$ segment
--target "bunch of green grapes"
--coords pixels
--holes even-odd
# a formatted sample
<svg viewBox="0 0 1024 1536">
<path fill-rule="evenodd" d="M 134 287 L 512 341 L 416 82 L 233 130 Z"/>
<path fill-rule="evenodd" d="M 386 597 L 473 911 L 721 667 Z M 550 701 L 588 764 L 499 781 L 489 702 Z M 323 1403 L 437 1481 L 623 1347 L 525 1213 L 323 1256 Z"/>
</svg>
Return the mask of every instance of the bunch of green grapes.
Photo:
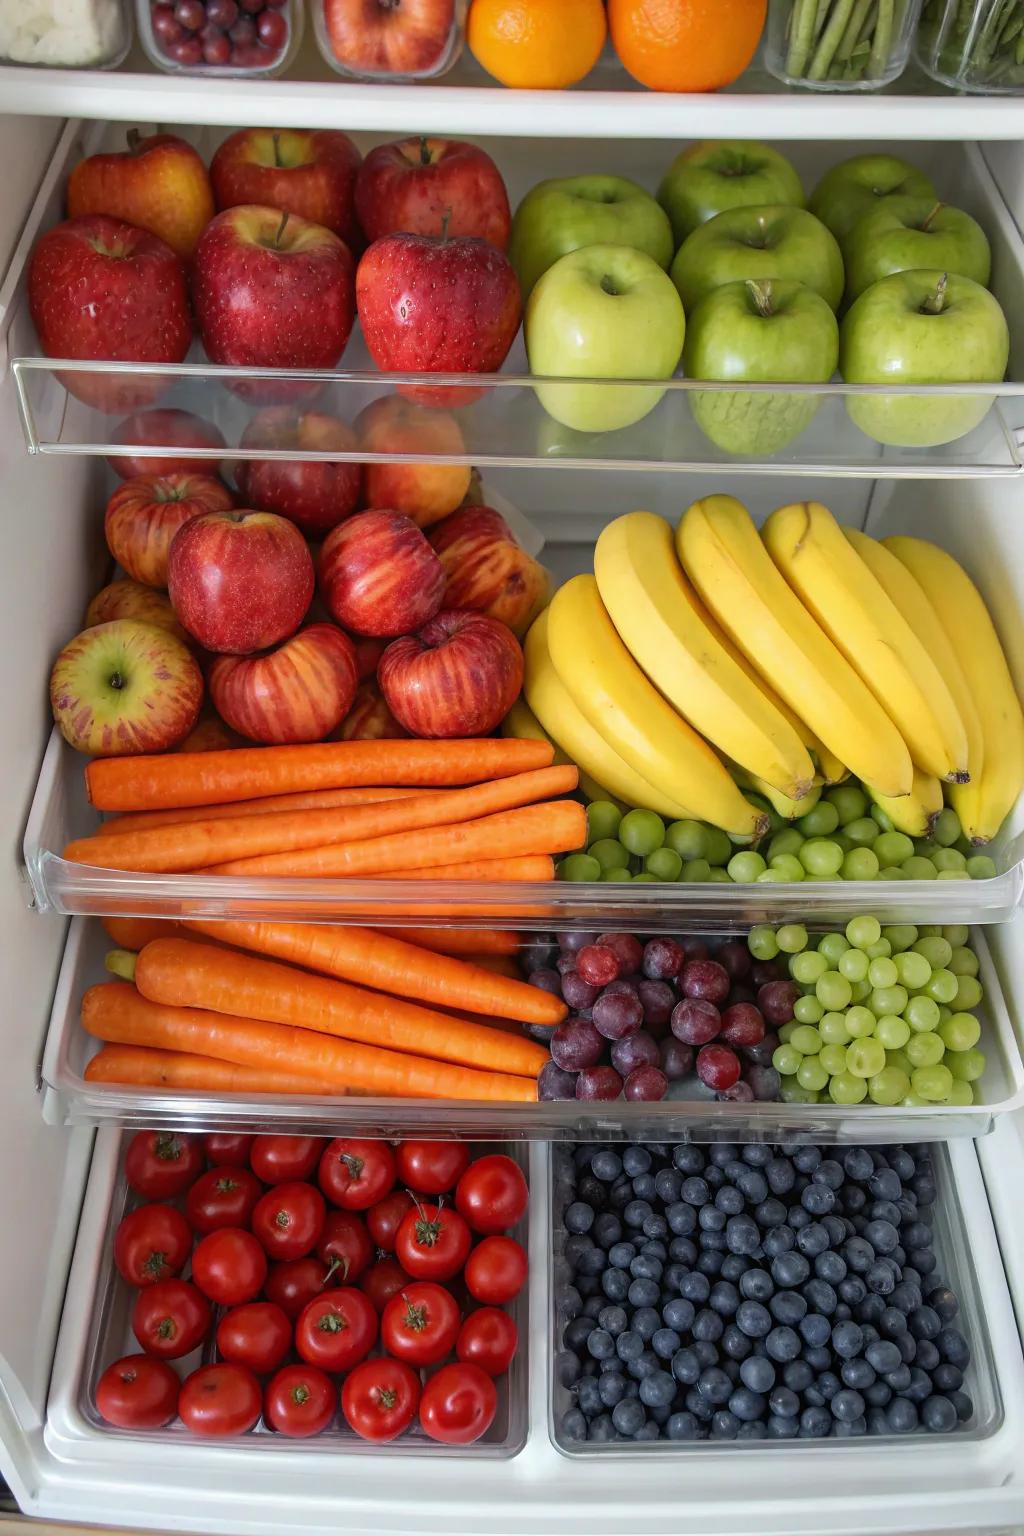
<svg viewBox="0 0 1024 1536">
<path fill-rule="evenodd" d="M 588 835 L 586 852 L 570 854 L 559 863 L 558 877 L 571 881 L 708 882 L 732 882 L 726 866 L 736 851 L 726 832 L 693 820 L 679 820 L 668 825 L 655 811 L 635 809 L 622 813 L 612 801 L 595 801 L 587 806 Z"/>
</svg>

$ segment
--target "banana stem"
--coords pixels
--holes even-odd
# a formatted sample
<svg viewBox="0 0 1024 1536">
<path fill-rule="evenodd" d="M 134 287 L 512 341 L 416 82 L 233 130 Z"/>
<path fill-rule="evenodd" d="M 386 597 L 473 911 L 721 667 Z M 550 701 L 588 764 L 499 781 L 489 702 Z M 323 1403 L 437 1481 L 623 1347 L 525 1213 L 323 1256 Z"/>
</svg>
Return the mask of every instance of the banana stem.
<svg viewBox="0 0 1024 1536">
<path fill-rule="evenodd" d="M 116 949 L 108 952 L 105 958 L 105 969 L 110 973 L 132 983 L 135 977 L 135 968 L 137 957 L 135 952 L 123 949 Z"/>
</svg>

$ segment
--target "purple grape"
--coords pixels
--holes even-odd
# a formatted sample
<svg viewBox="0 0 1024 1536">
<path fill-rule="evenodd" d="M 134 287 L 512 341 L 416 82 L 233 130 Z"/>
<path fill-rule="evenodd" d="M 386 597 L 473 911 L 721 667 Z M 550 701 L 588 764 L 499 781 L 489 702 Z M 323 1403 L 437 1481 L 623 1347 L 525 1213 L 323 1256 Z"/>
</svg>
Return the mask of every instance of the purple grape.
<svg viewBox="0 0 1024 1536">
<path fill-rule="evenodd" d="M 618 1073 L 612 1067 L 603 1065 L 588 1068 L 581 1071 L 577 1077 L 575 1093 L 577 1100 L 591 1101 L 617 1099 L 622 1094 L 623 1082 Z"/>
<path fill-rule="evenodd" d="M 549 968 L 553 966 L 557 953 L 552 934 L 535 934 L 529 940 L 520 954 L 519 959 L 527 971 Z"/>
<path fill-rule="evenodd" d="M 562 978 L 556 970 L 548 968 L 540 968 L 529 973 L 529 980 L 530 984 L 560 999 L 563 997 L 563 991 Z"/>
<path fill-rule="evenodd" d="M 555 962 L 555 967 L 562 977 L 575 969 L 575 956 L 567 953 L 560 953 Z"/>
<path fill-rule="evenodd" d="M 747 946 L 741 939 L 725 941 L 717 951 L 716 958 L 734 980 L 744 980 L 750 975 L 753 963 L 753 959 Z"/>
<path fill-rule="evenodd" d="M 733 1047 L 749 1047 L 757 1045 L 764 1038 L 765 1028 L 764 1019 L 759 1009 L 750 1003 L 732 1003 L 722 1014 L 721 1038 Z"/>
<path fill-rule="evenodd" d="M 577 970 L 583 979 L 597 986 L 604 987 L 619 977 L 622 969 L 618 955 L 610 946 L 599 944 L 588 946 L 578 952 L 576 959 Z"/>
<path fill-rule="evenodd" d="M 740 1061 L 736 1053 L 727 1046 L 719 1044 L 711 1044 L 703 1046 L 697 1055 L 696 1068 L 697 1076 L 706 1086 L 717 1091 L 723 1091 L 731 1087 L 740 1080 L 741 1070 Z"/>
<path fill-rule="evenodd" d="M 625 1078 L 636 1069 L 643 1066 L 656 1065 L 660 1064 L 660 1052 L 658 1044 L 651 1035 L 641 1030 L 634 1034 L 613 1043 L 610 1054 L 613 1067 Z"/>
<path fill-rule="evenodd" d="M 683 949 L 671 939 L 663 938 L 652 938 L 644 948 L 642 958 L 642 968 L 644 976 L 650 979 L 663 981 L 675 978 L 681 971 L 686 959 Z"/>
<path fill-rule="evenodd" d="M 705 960 L 710 957 L 710 950 L 707 943 L 695 939 L 687 938 L 680 941 L 685 950 L 688 961 L 696 961 Z"/>
<path fill-rule="evenodd" d="M 684 967 L 680 977 L 680 986 L 685 997 L 706 1000 L 716 1004 L 723 1002 L 728 998 L 731 986 L 729 974 L 723 966 L 712 960 L 690 960 Z"/>
<path fill-rule="evenodd" d="M 536 1023 L 528 1023 L 523 1025 L 524 1033 L 530 1038 L 549 1048 L 556 1026 Z"/>
<path fill-rule="evenodd" d="M 753 1065 L 746 1068 L 745 1080 L 751 1088 L 755 1099 L 762 1102 L 778 1100 L 781 1087 L 781 1079 L 777 1070 L 770 1066 Z"/>
<path fill-rule="evenodd" d="M 617 1041 L 640 1030 L 643 1023 L 643 1010 L 638 998 L 634 995 L 605 991 L 593 1006 L 593 1025 L 606 1039 Z"/>
<path fill-rule="evenodd" d="M 662 1070 L 671 1082 L 684 1078 L 692 1071 L 694 1056 L 693 1048 L 669 1035 L 661 1042 L 660 1049 Z"/>
<path fill-rule="evenodd" d="M 581 948 L 597 943 L 597 935 L 593 933 L 575 932 L 563 932 L 556 935 L 557 942 L 564 954 L 576 954 Z"/>
<path fill-rule="evenodd" d="M 753 988 L 743 984 L 733 984 L 729 999 L 729 1004 L 747 1003 L 756 1004 L 756 992 Z"/>
<path fill-rule="evenodd" d="M 793 1021 L 794 1016 L 793 1010 L 796 1001 L 801 995 L 801 989 L 796 982 L 789 980 L 775 980 L 760 987 L 758 994 L 758 1005 L 767 1022 L 777 1027 Z"/>
<path fill-rule="evenodd" d="M 717 1101 L 734 1102 L 752 1102 L 755 1097 L 753 1090 L 747 1082 L 740 1080 L 727 1089 L 716 1094 Z"/>
<path fill-rule="evenodd" d="M 603 995 L 614 995 L 618 994 L 627 995 L 635 998 L 639 997 L 639 982 L 628 978 L 618 978 L 606 986 L 603 990 Z"/>
<path fill-rule="evenodd" d="M 578 1018 L 570 1018 L 558 1026 L 551 1038 L 550 1045 L 552 1059 L 563 1071 L 574 1072 L 596 1065 L 605 1053 L 605 1041 L 592 1022 Z"/>
<path fill-rule="evenodd" d="M 665 981 L 650 980 L 644 979 L 637 984 L 637 993 L 644 1011 L 645 1026 L 653 1032 L 663 1032 L 667 1029 L 672 1011 L 676 1003 L 676 995 L 672 987 Z"/>
<path fill-rule="evenodd" d="M 773 1032 L 767 1032 L 758 1044 L 744 1048 L 744 1054 L 748 1062 L 757 1066 L 771 1066 L 772 1057 L 780 1042 L 778 1035 Z"/>
<path fill-rule="evenodd" d="M 717 1007 L 712 1003 L 700 998 L 685 998 L 673 1008 L 670 1023 L 672 1034 L 686 1045 L 699 1046 L 708 1043 L 718 1035 L 721 1027 L 721 1016 Z"/>
<path fill-rule="evenodd" d="M 538 1100 L 543 1101 L 555 1101 L 574 1100 L 576 1096 L 576 1075 L 563 1070 L 552 1061 L 548 1061 L 542 1068 L 538 1076 Z"/>
<path fill-rule="evenodd" d="M 600 994 L 600 989 L 584 980 L 575 969 L 565 970 L 561 977 L 561 995 L 572 1010 L 590 1009 Z"/>
<path fill-rule="evenodd" d="M 619 961 L 621 975 L 625 976 L 637 973 L 640 969 L 643 953 L 643 947 L 639 939 L 629 933 L 607 933 L 601 935 L 597 941 L 598 945 L 612 949 Z"/>
<path fill-rule="evenodd" d="M 652 1065 L 641 1065 L 631 1072 L 624 1082 L 623 1095 L 626 1100 L 653 1102 L 663 1099 L 668 1087 L 668 1079 L 664 1072 Z"/>
<path fill-rule="evenodd" d="M 750 979 L 753 985 L 758 988 L 774 980 L 785 979 L 787 974 L 785 964 L 778 959 L 755 961 L 750 972 Z"/>
</svg>

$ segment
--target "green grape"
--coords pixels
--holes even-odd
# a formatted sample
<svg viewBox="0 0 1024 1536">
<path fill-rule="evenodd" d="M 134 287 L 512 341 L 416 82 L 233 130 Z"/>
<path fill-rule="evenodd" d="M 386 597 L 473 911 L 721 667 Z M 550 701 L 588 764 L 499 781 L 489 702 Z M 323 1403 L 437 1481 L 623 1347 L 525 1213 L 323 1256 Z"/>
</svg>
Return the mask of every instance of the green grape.
<svg viewBox="0 0 1024 1536">
<path fill-rule="evenodd" d="M 841 831 L 837 831 L 831 835 L 831 840 L 843 850 L 844 854 L 848 853 L 857 846 Z"/>
<path fill-rule="evenodd" d="M 911 1087 L 910 1077 L 899 1069 L 887 1065 L 868 1080 L 868 1094 L 874 1104 L 888 1106 L 896 1106 Z"/>
<path fill-rule="evenodd" d="M 863 948 L 870 961 L 880 958 L 889 958 L 891 955 L 891 945 L 888 939 L 881 937 L 872 943 Z"/>
<path fill-rule="evenodd" d="M 938 845 L 933 839 L 926 838 L 915 840 L 914 849 L 916 855 L 927 859 L 931 861 L 933 854 L 937 851 Z"/>
<path fill-rule="evenodd" d="M 722 867 L 726 866 L 732 851 L 732 845 L 726 833 L 719 828 L 707 826 L 703 828 L 705 835 L 705 843 L 703 855 L 713 867 Z"/>
<path fill-rule="evenodd" d="M 965 975 L 959 977 L 957 991 L 952 1003 L 959 1012 L 977 1007 L 981 1003 L 984 993 L 980 982 L 973 976 Z"/>
<path fill-rule="evenodd" d="M 779 1045 L 773 1053 L 772 1064 L 782 1077 L 795 1075 L 803 1059 L 802 1054 L 789 1043 L 784 1043 Z"/>
<path fill-rule="evenodd" d="M 910 878 L 903 869 L 897 866 L 886 866 L 879 871 L 879 880 L 894 881 L 904 880 Z"/>
<path fill-rule="evenodd" d="M 632 882 L 633 876 L 631 870 L 625 866 L 614 867 L 603 869 L 601 878 L 602 882 L 616 883 Z"/>
<path fill-rule="evenodd" d="M 882 865 L 902 866 L 914 853 L 914 847 L 910 838 L 898 831 L 879 833 L 870 846 Z"/>
<path fill-rule="evenodd" d="M 778 854 L 770 859 L 769 870 L 776 875 L 778 879 L 786 882 L 801 881 L 805 879 L 805 871 L 799 859 L 793 854 Z"/>
<path fill-rule="evenodd" d="M 945 1046 L 940 1036 L 932 1031 L 911 1036 L 905 1048 L 906 1055 L 914 1067 L 931 1066 L 942 1060 L 945 1053 Z"/>
<path fill-rule="evenodd" d="M 822 1048 L 817 1059 L 830 1076 L 846 1072 L 846 1052 L 845 1047 L 842 1043 L 834 1042 L 825 1044 Z"/>
<path fill-rule="evenodd" d="M 972 1104 L 974 1100 L 973 1090 L 969 1082 L 958 1080 L 954 1078 L 949 1093 L 944 1101 L 951 1106 L 958 1107 L 966 1107 Z"/>
<path fill-rule="evenodd" d="M 833 883 L 836 877 L 835 875 L 815 874 L 805 873 L 805 883 Z"/>
<path fill-rule="evenodd" d="M 937 872 L 931 860 L 923 856 L 915 855 L 904 861 L 902 868 L 908 878 L 918 880 L 932 880 L 937 878 Z"/>
<path fill-rule="evenodd" d="M 685 861 L 707 858 L 709 838 L 706 830 L 698 821 L 685 819 L 673 822 L 666 828 L 665 839 L 666 845 Z"/>
<path fill-rule="evenodd" d="M 845 827 L 849 823 L 865 817 L 869 803 L 868 797 L 858 784 L 849 782 L 831 787 L 826 793 L 826 799 L 836 807 L 841 825 Z"/>
<path fill-rule="evenodd" d="M 845 1016 L 847 1031 L 853 1039 L 870 1037 L 874 1034 L 877 1023 L 876 1015 L 869 1009 L 862 1006 L 856 1005 L 847 1009 Z"/>
<path fill-rule="evenodd" d="M 851 983 L 837 971 L 827 970 L 815 982 L 815 994 L 819 1002 L 827 1009 L 831 1010 L 844 1008 L 851 1002 L 852 992 Z"/>
<path fill-rule="evenodd" d="M 871 849 L 860 847 L 853 849 L 845 855 L 841 868 L 842 879 L 857 881 L 872 880 L 878 876 L 880 867 L 878 859 Z"/>
<path fill-rule="evenodd" d="M 830 968 L 836 969 L 839 957 L 851 947 L 842 933 L 825 933 L 817 944 L 817 952 L 825 958 Z"/>
<path fill-rule="evenodd" d="M 797 1022 L 794 1019 L 779 1027 L 776 1032 L 781 1042 L 785 1044 L 789 1042 L 793 1032 L 798 1026 Z"/>
<path fill-rule="evenodd" d="M 905 988 L 897 984 L 892 986 L 873 989 L 870 996 L 869 1004 L 876 1016 L 884 1014 L 902 1014 L 908 1003 L 908 994 Z"/>
<path fill-rule="evenodd" d="M 899 952 L 894 959 L 898 981 L 910 991 L 915 991 L 925 986 L 931 975 L 931 966 L 924 956 L 912 950 Z"/>
<path fill-rule="evenodd" d="M 970 928 L 965 925 L 946 925 L 941 930 L 941 936 L 945 938 L 949 944 L 955 948 L 968 945 L 970 937 Z"/>
<path fill-rule="evenodd" d="M 762 856 L 754 850 L 746 850 L 735 854 L 730 858 L 726 867 L 731 878 L 736 883 L 754 883 L 758 877 L 767 867 Z"/>
<path fill-rule="evenodd" d="M 887 1050 L 899 1049 L 905 1046 L 910 1037 L 911 1031 L 909 1026 L 904 1019 L 887 1013 L 878 1019 L 875 1034 Z"/>
<path fill-rule="evenodd" d="M 869 961 L 868 977 L 873 988 L 885 988 L 896 985 L 900 979 L 896 965 L 892 959 L 885 955 Z"/>
<path fill-rule="evenodd" d="M 789 970 L 793 979 L 803 986 L 813 986 L 821 976 L 827 972 L 829 968 L 827 957 L 811 949 L 792 956 L 789 962 Z"/>
<path fill-rule="evenodd" d="M 837 809 L 828 799 L 821 799 L 810 811 L 797 819 L 795 824 L 807 838 L 817 838 L 826 837 L 837 829 L 839 822 L 839 814 Z"/>
<path fill-rule="evenodd" d="M 778 950 L 791 955 L 806 950 L 808 942 L 808 936 L 806 928 L 801 924 L 786 924 L 777 929 L 776 936 Z"/>
<path fill-rule="evenodd" d="M 918 938 L 918 928 L 909 925 L 893 925 L 883 928 L 882 936 L 889 941 L 892 955 L 908 950 Z"/>
<path fill-rule="evenodd" d="M 911 1075 L 911 1090 L 929 1102 L 939 1102 L 947 1098 L 952 1087 L 953 1079 L 948 1068 L 940 1064 L 920 1066 Z"/>
<path fill-rule="evenodd" d="M 955 810 L 949 807 L 944 807 L 936 817 L 932 827 L 932 837 L 942 848 L 951 848 L 961 835 L 961 823 Z"/>
<path fill-rule="evenodd" d="M 940 969 L 947 966 L 952 956 L 952 945 L 940 935 L 920 937 L 913 947 L 914 951 L 922 955 L 933 969 Z"/>
<path fill-rule="evenodd" d="M 974 1047 L 980 1037 L 981 1025 L 974 1015 L 964 1012 L 952 1014 L 950 1018 L 938 1025 L 938 1033 L 948 1050 L 955 1052 L 964 1052 Z"/>
<path fill-rule="evenodd" d="M 822 1064 L 819 1057 L 809 1055 L 804 1057 L 796 1074 L 798 1084 L 804 1088 L 817 1091 L 826 1087 L 830 1075 Z"/>
<path fill-rule="evenodd" d="M 976 1080 L 983 1075 L 985 1067 L 985 1056 L 977 1047 L 963 1051 L 951 1053 L 944 1061 L 956 1080 L 971 1082 Z"/>
<path fill-rule="evenodd" d="M 935 1031 L 940 1021 L 940 1013 L 939 1006 L 930 996 L 918 995 L 910 998 L 903 1012 L 903 1016 L 912 1031 L 916 1033 Z"/>
<path fill-rule="evenodd" d="M 867 1095 L 867 1085 L 865 1080 L 847 1071 L 831 1076 L 829 1084 L 829 1093 L 834 1102 L 849 1105 L 860 1103 Z"/>
<path fill-rule="evenodd" d="M 689 883 L 705 883 L 711 880 L 713 871 L 705 858 L 694 858 L 684 862 L 680 877 L 681 881 Z M 729 877 L 725 873 L 726 881 Z"/>
<path fill-rule="evenodd" d="M 782 1102 L 790 1103 L 813 1104 L 819 1102 L 819 1095 L 817 1091 L 804 1088 L 797 1082 L 791 1078 L 783 1081 L 780 1088 L 780 1098 Z"/>
<path fill-rule="evenodd" d="M 954 947 L 947 968 L 959 977 L 968 976 L 977 977 L 980 967 L 978 958 L 974 951 L 965 945 Z"/>
<path fill-rule="evenodd" d="M 966 870 L 971 879 L 976 880 L 994 878 L 998 873 L 996 864 L 990 856 L 974 854 L 966 859 Z"/>
<path fill-rule="evenodd" d="M 835 843 L 821 838 L 813 838 L 804 843 L 798 855 L 805 869 L 809 874 L 833 877 L 837 875 L 841 867 L 844 856 L 842 848 Z"/>
<path fill-rule="evenodd" d="M 613 802 L 597 800 L 590 803 L 586 809 L 588 834 L 588 842 L 604 839 L 614 839 L 619 829 L 623 814 Z"/>
<path fill-rule="evenodd" d="M 904 1072 L 909 1076 L 913 1069 L 913 1065 L 907 1056 L 904 1049 L 887 1049 L 886 1055 L 887 1065 L 895 1067 Z"/>
<path fill-rule="evenodd" d="M 947 1004 L 939 1004 L 939 1022 L 942 1023 L 947 1021 L 952 1015 L 953 1011 Z"/>
<path fill-rule="evenodd" d="M 770 867 L 761 872 L 756 878 L 756 883 L 785 884 L 791 883 L 790 877 L 785 871 L 774 867 Z"/>
<path fill-rule="evenodd" d="M 568 856 L 559 863 L 558 873 L 560 879 L 575 882 L 594 882 L 601 879 L 602 867 L 596 857 L 583 853 L 576 853 Z"/>
<path fill-rule="evenodd" d="M 831 1011 L 823 1014 L 818 1023 L 818 1031 L 821 1039 L 830 1045 L 845 1046 L 851 1040 L 852 1036 L 847 1026 L 847 1014 L 836 1011 Z"/>
<path fill-rule="evenodd" d="M 893 830 L 893 823 L 887 812 L 885 812 L 877 803 L 872 803 L 868 814 L 883 831 L 889 831 Z"/>
<path fill-rule="evenodd" d="M 856 1004 L 864 1002 L 870 998 L 872 989 L 868 980 L 865 977 L 863 980 L 852 983 L 852 988 L 851 1001 Z"/>
<path fill-rule="evenodd" d="M 673 882 L 679 878 L 683 862 L 679 853 L 663 845 L 646 856 L 645 863 L 645 871 L 658 881 Z"/>
<path fill-rule="evenodd" d="M 666 832 L 665 823 L 657 813 L 647 810 L 637 809 L 629 811 L 622 819 L 618 831 L 619 841 L 633 854 L 643 857 L 664 845 Z"/>
<path fill-rule="evenodd" d="M 794 1005 L 794 1015 L 796 1022 L 802 1024 L 817 1025 L 824 1015 L 821 1005 L 813 995 L 806 995 L 797 999 Z"/>
<path fill-rule="evenodd" d="M 820 1049 L 822 1042 L 821 1037 L 817 1029 L 809 1025 L 798 1025 L 790 1036 L 788 1043 L 803 1055 L 808 1056 L 816 1056 Z"/>
<path fill-rule="evenodd" d="M 919 926 L 918 934 L 920 938 L 943 937 L 943 929 L 941 925 L 925 925 L 923 924 Z"/>
<path fill-rule="evenodd" d="M 854 1039 L 846 1050 L 846 1070 L 858 1078 L 869 1078 L 886 1068 L 886 1055 L 884 1046 L 877 1040 L 872 1037 Z"/>
<path fill-rule="evenodd" d="M 938 871 L 942 873 L 951 871 L 966 872 L 966 860 L 963 854 L 952 848 L 939 848 L 932 857 L 932 861 Z"/>
<path fill-rule="evenodd" d="M 732 883 L 731 878 L 726 868 L 716 866 L 711 868 L 708 877 L 710 883 Z"/>
<path fill-rule="evenodd" d="M 631 875 L 633 883 L 664 883 L 658 876 L 646 870 Z"/>
<path fill-rule="evenodd" d="M 770 863 L 777 857 L 797 854 L 804 841 L 802 834 L 793 827 L 787 826 L 772 836 L 769 842 L 767 852 Z"/>
<path fill-rule="evenodd" d="M 846 925 L 845 935 L 850 945 L 858 949 L 866 950 L 881 939 L 881 926 L 877 918 L 870 915 L 862 915 L 852 918 Z"/>
<path fill-rule="evenodd" d="M 864 980 L 867 976 L 870 962 L 865 954 L 861 950 L 851 949 L 840 955 L 837 970 L 851 983 Z"/>
<path fill-rule="evenodd" d="M 628 856 L 627 851 L 623 845 L 615 839 L 608 838 L 599 840 L 590 845 L 587 851 L 590 856 L 597 861 L 602 870 L 613 868 L 620 868 L 628 864 Z"/>
<path fill-rule="evenodd" d="M 951 1004 L 957 999 L 961 978 L 957 978 L 951 971 L 943 968 L 934 970 L 923 991 L 940 1003 Z"/>
<path fill-rule="evenodd" d="M 901 1107 L 927 1107 L 930 1102 L 911 1090 L 900 1101 Z"/>
<path fill-rule="evenodd" d="M 869 815 L 845 824 L 843 828 L 844 835 L 856 846 L 872 847 L 879 835 L 878 825 Z"/>
<path fill-rule="evenodd" d="M 775 930 L 770 925 L 756 925 L 749 931 L 747 943 L 749 951 L 756 960 L 767 961 L 775 958 L 779 951 Z"/>
</svg>

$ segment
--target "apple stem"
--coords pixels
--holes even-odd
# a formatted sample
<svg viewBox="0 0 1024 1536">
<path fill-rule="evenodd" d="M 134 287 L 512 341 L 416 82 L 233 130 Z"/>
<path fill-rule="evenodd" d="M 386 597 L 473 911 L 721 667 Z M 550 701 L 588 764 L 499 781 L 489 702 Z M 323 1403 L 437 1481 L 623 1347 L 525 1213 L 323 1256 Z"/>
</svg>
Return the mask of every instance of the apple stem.
<svg viewBox="0 0 1024 1536">
<path fill-rule="evenodd" d="M 948 273 L 943 273 L 939 280 L 933 293 L 923 301 L 920 312 L 924 314 L 937 315 L 941 314 L 945 308 L 946 294 L 948 282 Z"/>
<path fill-rule="evenodd" d="M 426 135 L 420 135 L 420 162 L 423 167 L 431 164 L 431 154 L 428 139 Z"/>
<path fill-rule="evenodd" d="M 449 206 L 443 213 L 441 224 L 441 240 L 445 242 L 448 238 L 448 231 L 452 215 L 452 210 Z"/>
<path fill-rule="evenodd" d="M 746 285 L 753 299 L 760 316 L 764 318 L 770 318 L 775 312 L 773 301 L 774 295 L 771 279 L 751 280 L 747 281 Z"/>
<path fill-rule="evenodd" d="M 290 216 L 287 210 L 283 212 L 279 226 L 275 235 L 275 248 L 280 248 L 280 243 L 282 238 Z"/>
<path fill-rule="evenodd" d="M 928 232 L 935 218 L 944 206 L 942 202 L 938 201 L 934 205 L 923 222 L 920 226 L 921 232 Z"/>
<path fill-rule="evenodd" d="M 274 153 L 274 162 L 276 168 L 283 168 L 283 162 L 280 153 L 280 134 L 275 131 L 272 136 L 272 140 Z"/>
</svg>

